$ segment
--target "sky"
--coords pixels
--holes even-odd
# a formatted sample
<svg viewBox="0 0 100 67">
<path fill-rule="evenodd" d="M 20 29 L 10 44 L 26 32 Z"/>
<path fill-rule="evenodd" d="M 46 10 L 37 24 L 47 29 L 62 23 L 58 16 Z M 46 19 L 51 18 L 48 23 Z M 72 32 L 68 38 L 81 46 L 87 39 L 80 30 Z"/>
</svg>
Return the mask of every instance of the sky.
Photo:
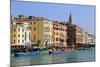
<svg viewBox="0 0 100 67">
<path fill-rule="evenodd" d="M 73 23 L 74 24 L 79 25 L 77 26 L 81 27 L 86 30 L 92 34 L 95 34 L 95 22 L 96 24 L 95 19 L 95 6 L 91 5 L 92 6 L 88 5 L 79 5 L 69 4 L 65 4 L 49 3 L 35 2 L 31 2 L 17 1 L 11 1 L 11 15 L 14 16 L 18 16 L 19 14 L 21 15 L 30 16 L 34 16 L 43 17 L 47 19 L 52 20 L 61 21 L 68 22 L 69 16 L 71 12 Z"/>
</svg>

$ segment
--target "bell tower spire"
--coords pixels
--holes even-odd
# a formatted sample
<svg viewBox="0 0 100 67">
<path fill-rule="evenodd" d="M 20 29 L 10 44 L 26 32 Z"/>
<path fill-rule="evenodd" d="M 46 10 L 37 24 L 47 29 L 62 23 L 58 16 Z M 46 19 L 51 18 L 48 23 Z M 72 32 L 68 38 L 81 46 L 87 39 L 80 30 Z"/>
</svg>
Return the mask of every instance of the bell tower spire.
<svg viewBox="0 0 100 67">
<path fill-rule="evenodd" d="M 69 20 L 68 23 L 72 24 L 72 16 L 70 12 Z"/>
</svg>

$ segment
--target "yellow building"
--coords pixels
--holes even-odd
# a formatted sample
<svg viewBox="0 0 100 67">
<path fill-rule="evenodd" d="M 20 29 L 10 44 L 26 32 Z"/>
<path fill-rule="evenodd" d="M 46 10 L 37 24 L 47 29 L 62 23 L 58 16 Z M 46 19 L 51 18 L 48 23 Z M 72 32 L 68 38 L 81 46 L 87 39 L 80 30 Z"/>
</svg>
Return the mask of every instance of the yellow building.
<svg viewBox="0 0 100 67">
<path fill-rule="evenodd" d="M 11 46 L 17 47 L 30 46 L 34 47 L 35 48 L 47 48 L 51 46 L 63 47 L 67 47 L 73 45 L 79 44 L 83 43 L 82 44 L 86 43 L 87 45 L 88 41 L 90 43 L 93 41 L 94 44 L 94 36 L 92 35 L 88 35 L 86 31 L 83 30 L 83 29 L 76 25 L 72 24 L 72 19 L 70 14 L 69 21 L 69 23 L 65 24 L 67 23 L 57 21 L 53 21 L 46 19 L 42 17 L 37 17 L 31 16 L 27 17 L 20 15 L 18 16 L 20 17 L 11 17 L 11 37 L 10 35 L 11 39 Z"/>
<path fill-rule="evenodd" d="M 40 17 L 32 17 L 32 16 L 29 18 L 33 20 L 31 20 L 32 34 L 32 42 L 33 46 L 35 44 L 39 45 L 37 46 L 41 48 L 45 48 L 45 47 L 50 45 L 50 43 L 51 45 L 53 41 L 52 38 L 52 33 L 53 35 L 52 31 L 53 32 L 52 28 L 52 24 L 51 21 L 48 20 L 44 18 Z"/>
<path fill-rule="evenodd" d="M 49 20 L 42 17 L 38 17 L 30 16 L 29 17 L 19 16 L 19 18 L 14 18 L 16 19 L 12 18 L 14 19 L 10 21 L 12 22 L 11 25 L 11 33 L 12 31 L 11 36 L 11 44 L 14 45 L 26 45 L 26 43 L 30 43 L 32 46 L 41 48 L 45 48 L 53 45 L 56 46 L 67 47 L 67 41 L 66 43 L 67 39 L 67 31 L 66 27 L 67 28 L 65 24 L 63 23 L 65 22 L 54 22 Z M 28 39 L 26 40 L 24 39 L 29 38 L 29 41 Z M 29 27 L 31 29 L 26 29 Z"/>
<path fill-rule="evenodd" d="M 55 46 L 66 47 L 67 47 L 67 28 L 65 24 L 64 23 L 64 22 L 53 21 L 53 35 L 54 41 L 53 39 Z"/>
<path fill-rule="evenodd" d="M 22 19 L 24 18 L 11 18 L 11 46 L 17 47 L 30 46 L 31 44 L 31 32 L 30 25 L 26 19 L 27 18 Z"/>
<path fill-rule="evenodd" d="M 33 46 L 34 44 L 38 44 L 39 47 L 43 47 L 43 19 L 36 18 L 34 17 L 29 18 L 32 19 L 31 22 L 32 34 L 32 42 Z"/>
</svg>

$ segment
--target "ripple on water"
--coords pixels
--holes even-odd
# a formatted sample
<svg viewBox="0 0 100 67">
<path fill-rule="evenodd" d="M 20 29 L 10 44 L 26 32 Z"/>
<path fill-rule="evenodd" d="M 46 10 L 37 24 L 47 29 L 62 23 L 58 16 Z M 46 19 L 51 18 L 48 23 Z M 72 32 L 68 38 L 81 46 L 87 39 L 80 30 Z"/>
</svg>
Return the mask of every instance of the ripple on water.
<svg viewBox="0 0 100 67">
<path fill-rule="evenodd" d="M 44 64 L 57 63 L 62 63 L 67 62 L 68 63 L 79 62 L 90 61 L 94 61 L 95 59 L 95 49 L 93 48 L 91 48 L 87 50 L 77 50 L 63 54 L 51 55 L 44 55 L 36 56 L 22 57 L 11 57 L 11 65 L 15 65 L 13 66 L 20 65 L 31 65 Z"/>
</svg>

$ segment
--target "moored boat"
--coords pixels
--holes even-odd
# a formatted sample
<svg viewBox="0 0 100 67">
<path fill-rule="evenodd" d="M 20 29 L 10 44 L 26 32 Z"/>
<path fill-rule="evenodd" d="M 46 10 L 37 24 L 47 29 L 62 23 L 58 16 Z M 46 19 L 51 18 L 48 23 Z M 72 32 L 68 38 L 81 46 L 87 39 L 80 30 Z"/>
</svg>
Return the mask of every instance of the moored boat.
<svg viewBox="0 0 100 67">
<path fill-rule="evenodd" d="M 48 51 L 33 51 L 35 52 L 23 53 L 15 53 L 14 55 L 15 57 L 28 56 L 33 56 L 44 55 L 48 55 L 49 54 Z"/>
<path fill-rule="evenodd" d="M 58 51 L 54 52 L 56 51 L 53 52 L 49 51 L 49 55 L 54 55 L 65 54 L 69 52 L 65 51 L 61 51 L 61 52 Z"/>
<path fill-rule="evenodd" d="M 88 48 L 77 48 L 77 50 L 88 50 Z"/>
</svg>

